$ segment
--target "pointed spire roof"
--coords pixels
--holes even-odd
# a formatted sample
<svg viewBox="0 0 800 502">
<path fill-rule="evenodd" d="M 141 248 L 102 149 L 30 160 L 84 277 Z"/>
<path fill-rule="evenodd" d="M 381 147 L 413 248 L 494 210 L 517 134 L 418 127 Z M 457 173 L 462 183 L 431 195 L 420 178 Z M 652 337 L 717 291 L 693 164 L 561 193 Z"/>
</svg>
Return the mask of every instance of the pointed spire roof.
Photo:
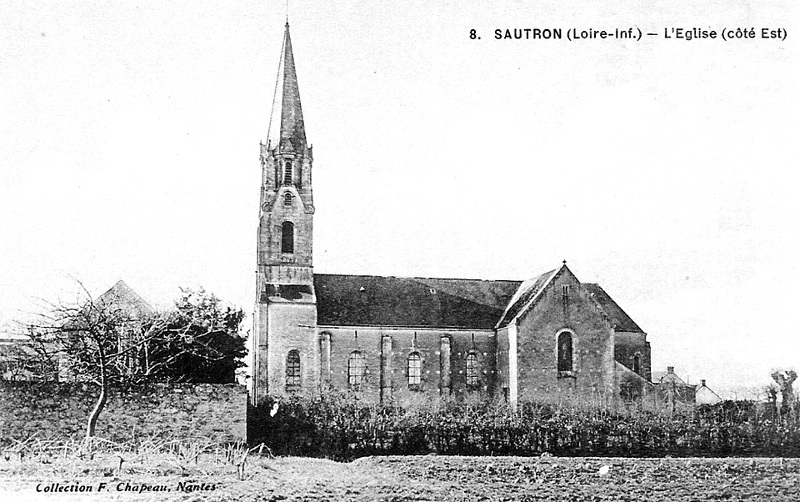
<svg viewBox="0 0 800 502">
<path fill-rule="evenodd" d="M 301 152 L 306 149 L 306 139 L 298 84 L 291 42 L 288 21 L 285 28 L 282 51 L 279 64 L 274 100 L 270 120 L 268 136 L 268 143 L 272 149 L 279 147 L 283 150 L 292 149 Z"/>
</svg>

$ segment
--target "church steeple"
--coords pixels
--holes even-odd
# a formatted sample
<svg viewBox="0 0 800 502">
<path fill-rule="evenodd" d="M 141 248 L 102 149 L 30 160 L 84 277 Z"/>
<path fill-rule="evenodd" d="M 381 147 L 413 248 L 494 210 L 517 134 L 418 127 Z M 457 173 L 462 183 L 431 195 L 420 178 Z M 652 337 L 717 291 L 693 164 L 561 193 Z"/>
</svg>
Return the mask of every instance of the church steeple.
<svg viewBox="0 0 800 502">
<path fill-rule="evenodd" d="M 315 331 L 309 329 L 317 324 L 316 298 L 313 279 L 313 220 L 314 210 L 311 177 L 313 154 L 307 143 L 288 22 L 284 34 L 274 98 L 266 144 L 261 144 L 260 158 L 262 170 L 257 248 L 256 300 L 254 319 L 253 395 L 256 402 L 261 402 L 270 393 L 277 394 L 317 388 L 319 378 L 320 344 Z"/>
<path fill-rule="evenodd" d="M 258 268 L 264 280 L 271 282 L 293 283 L 297 281 L 310 284 L 312 275 L 312 234 L 314 209 L 311 176 L 313 157 L 311 149 L 307 144 L 297 76 L 288 22 L 284 34 L 274 98 L 266 144 L 261 144 L 262 177 L 260 203 L 260 218 L 258 248 Z"/>
<path fill-rule="evenodd" d="M 306 138 L 298 84 L 288 22 L 285 26 L 285 30 L 276 86 L 276 94 L 272 112 L 268 138 L 268 144 L 270 149 L 302 151 L 306 148 Z"/>
</svg>

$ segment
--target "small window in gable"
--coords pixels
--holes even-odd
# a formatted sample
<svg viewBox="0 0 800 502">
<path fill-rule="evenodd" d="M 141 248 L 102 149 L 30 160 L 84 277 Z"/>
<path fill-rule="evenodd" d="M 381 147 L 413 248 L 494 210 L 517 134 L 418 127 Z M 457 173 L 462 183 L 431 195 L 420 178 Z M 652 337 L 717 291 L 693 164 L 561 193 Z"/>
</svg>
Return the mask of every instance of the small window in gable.
<svg viewBox="0 0 800 502">
<path fill-rule="evenodd" d="M 641 374 L 641 358 L 639 354 L 636 354 L 633 359 L 633 371 L 638 374 Z"/>
<path fill-rule="evenodd" d="M 293 203 L 293 197 L 291 193 L 288 192 L 284 194 L 284 206 L 287 207 L 291 207 Z"/>
<path fill-rule="evenodd" d="M 407 366 L 408 387 L 413 390 L 418 390 L 421 383 L 422 368 L 421 363 L 421 357 L 419 353 L 415 352 L 408 355 Z"/>
</svg>

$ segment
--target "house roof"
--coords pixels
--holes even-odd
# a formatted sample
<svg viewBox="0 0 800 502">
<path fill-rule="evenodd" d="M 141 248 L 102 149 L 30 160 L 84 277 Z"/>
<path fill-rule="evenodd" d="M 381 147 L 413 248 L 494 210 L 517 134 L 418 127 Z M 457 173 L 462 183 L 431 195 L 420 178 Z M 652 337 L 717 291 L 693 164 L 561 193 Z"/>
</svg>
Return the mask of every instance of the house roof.
<svg viewBox="0 0 800 502">
<path fill-rule="evenodd" d="M 642 330 L 619 306 L 598 284 L 590 283 L 582 283 L 582 285 L 599 304 L 608 317 L 614 327 L 615 331 L 624 332 L 644 333 Z"/>
<path fill-rule="evenodd" d="M 673 372 L 655 371 L 651 373 L 651 379 L 654 383 L 667 384 L 687 385 L 686 382 Z M 695 387 L 692 384 L 691 387 Z"/>
<path fill-rule="evenodd" d="M 315 274 L 314 280 L 319 325 L 358 326 L 446 327 L 472 329 L 492 329 L 520 285 L 519 281 L 464 279 L 385 277 L 358 275 Z"/>
<path fill-rule="evenodd" d="M 617 361 L 615 361 L 615 368 L 617 376 L 621 378 L 624 376 L 628 378 L 632 378 L 640 381 L 644 384 L 650 387 L 653 387 L 653 382 L 633 371 L 624 365 Z"/>
<path fill-rule="evenodd" d="M 695 399 L 697 404 L 714 404 L 723 401 L 721 397 L 704 383 L 696 386 L 696 397 Z"/>
<path fill-rule="evenodd" d="M 388 326 L 479 329 L 489 329 L 505 326 L 523 311 L 526 307 L 566 265 L 525 281 L 403 277 L 388 277 L 359 275 L 315 274 L 314 281 L 319 325 L 346 326 Z M 643 332 L 598 284 L 582 284 L 609 318 L 617 331 Z"/>
<path fill-rule="evenodd" d="M 10 342 L 23 341 L 29 340 L 29 336 L 21 334 L 4 332 L 0 332 L 0 343 Z"/>
<path fill-rule="evenodd" d="M 557 273 L 561 269 L 559 268 L 547 272 L 537 277 L 524 281 L 518 289 L 508 307 L 503 314 L 497 326 L 503 327 L 510 323 L 516 316 L 520 314 L 527 304 L 537 296 Z"/>
<path fill-rule="evenodd" d="M 0 340 L 0 358 L 4 359 L 25 358 L 37 357 L 37 353 L 31 343 L 30 339 L 23 339 L 15 338 L 13 339 L 4 339 Z"/>
<path fill-rule="evenodd" d="M 133 315 L 142 317 L 152 314 L 154 311 L 153 307 L 123 281 L 119 280 L 115 285 L 98 297 L 95 301 L 96 304 L 103 304 L 107 306 L 113 306 L 116 308 L 121 308 Z"/>
</svg>

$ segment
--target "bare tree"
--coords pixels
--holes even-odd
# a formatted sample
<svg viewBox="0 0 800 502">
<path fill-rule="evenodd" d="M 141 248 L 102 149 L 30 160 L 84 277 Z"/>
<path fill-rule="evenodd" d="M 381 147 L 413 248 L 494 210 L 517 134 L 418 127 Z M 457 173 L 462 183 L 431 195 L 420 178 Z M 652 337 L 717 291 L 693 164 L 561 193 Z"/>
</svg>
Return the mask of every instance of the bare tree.
<svg viewBox="0 0 800 502">
<path fill-rule="evenodd" d="M 161 332 L 166 325 L 166 320 L 157 316 L 147 319 L 138 318 L 119 306 L 95 301 L 84 287 L 82 297 L 74 304 L 52 306 L 51 312 L 42 316 L 41 322 L 29 327 L 28 334 L 34 346 L 43 348 L 41 353 L 44 358 L 58 359 L 60 378 L 94 382 L 99 388 L 98 397 L 87 421 L 86 437 L 91 439 L 95 434 L 97 421 L 107 402 L 110 386 L 115 383 L 123 383 L 134 377 L 137 368 L 130 364 L 131 356 L 136 354 Z"/>
<path fill-rule="evenodd" d="M 87 421 L 86 439 L 95 436 L 97 422 L 107 403 L 110 387 L 118 385 L 132 385 L 155 381 L 201 381 L 202 376 L 211 375 L 211 383 L 233 381 L 235 369 L 243 363 L 239 360 L 244 354 L 244 339 L 238 336 L 238 328 L 243 316 L 242 310 L 218 309 L 219 299 L 202 291 L 185 290 L 174 311 L 164 313 L 140 312 L 121 302 L 97 300 L 81 284 L 82 294 L 74 304 L 51 305 L 50 312 L 42 316 L 41 322 L 28 326 L 28 336 L 40 355 L 52 364 L 57 359 L 60 379 L 94 382 L 99 388 L 97 399 Z"/>
</svg>

